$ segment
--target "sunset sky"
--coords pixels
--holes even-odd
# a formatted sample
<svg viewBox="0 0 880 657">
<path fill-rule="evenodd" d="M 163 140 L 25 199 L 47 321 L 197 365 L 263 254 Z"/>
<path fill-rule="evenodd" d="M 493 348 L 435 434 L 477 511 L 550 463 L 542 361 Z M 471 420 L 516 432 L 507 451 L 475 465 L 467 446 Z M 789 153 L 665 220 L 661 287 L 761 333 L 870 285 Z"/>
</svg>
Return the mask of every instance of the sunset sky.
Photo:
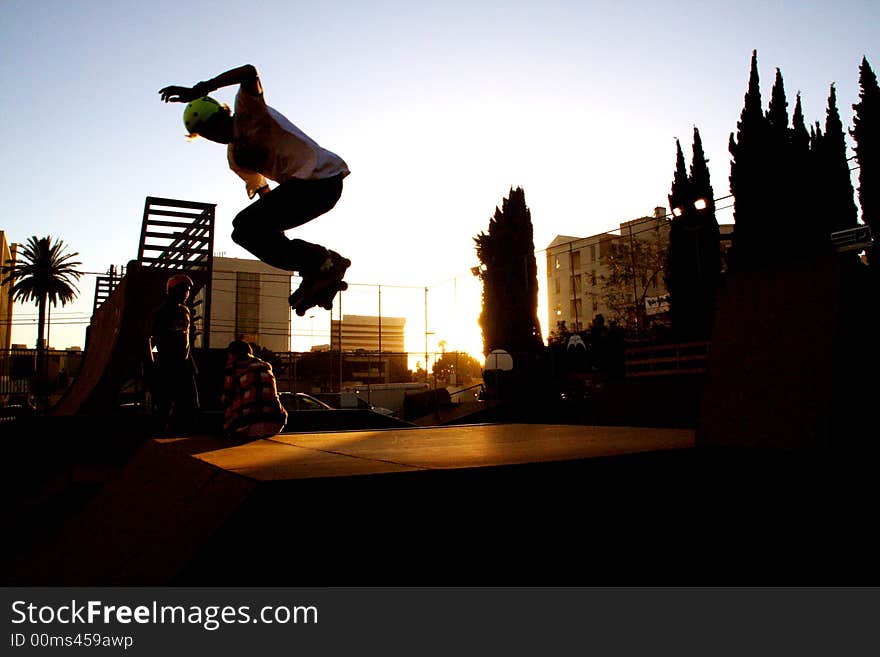
<svg viewBox="0 0 880 657">
<path fill-rule="evenodd" d="M 678 136 L 689 155 L 693 126 L 700 128 L 717 197 L 729 194 L 727 142 L 742 109 L 752 50 L 757 49 L 765 108 L 776 67 L 782 70 L 791 109 L 800 90 L 807 122 L 824 121 L 829 86 L 835 82 L 844 126 L 851 126 L 852 104 L 858 101 L 858 67 L 863 55 L 880 71 L 880 2 L 872 1 L 614 2 L 511 1 L 381 2 L 164 2 L 1 0 L 0 77 L 3 88 L 0 228 L 12 242 L 51 233 L 79 252 L 83 271 L 99 273 L 136 257 L 144 200 L 147 195 L 217 203 L 216 251 L 237 257 L 251 257 L 230 240 L 232 218 L 249 202 L 242 183 L 227 167 L 224 148 L 204 140 L 186 141 L 181 106 L 161 103 L 157 91 L 168 84 L 190 85 L 244 63 L 257 66 L 268 102 L 322 145 L 343 157 L 352 171 L 336 209 L 291 234 L 323 244 L 352 258 L 344 309 L 353 314 L 376 314 L 376 284 L 383 284 L 383 314 L 408 316 L 413 352 L 424 349 L 424 290 L 427 286 L 430 342 L 479 353 L 479 287 L 468 271 L 476 264 L 473 241 L 512 186 L 523 186 L 532 213 L 536 250 L 543 250 L 557 234 L 594 235 L 667 204 Z M 95 275 L 82 278 L 80 302 L 53 311 L 51 346 L 81 345 L 91 308 Z M 327 341 L 328 313 L 320 311 L 313 320 L 293 317 L 294 349 Z M 14 343 L 35 343 L 35 307 L 17 307 Z M 228 87 L 212 95 L 232 105 L 235 89 Z"/>
</svg>

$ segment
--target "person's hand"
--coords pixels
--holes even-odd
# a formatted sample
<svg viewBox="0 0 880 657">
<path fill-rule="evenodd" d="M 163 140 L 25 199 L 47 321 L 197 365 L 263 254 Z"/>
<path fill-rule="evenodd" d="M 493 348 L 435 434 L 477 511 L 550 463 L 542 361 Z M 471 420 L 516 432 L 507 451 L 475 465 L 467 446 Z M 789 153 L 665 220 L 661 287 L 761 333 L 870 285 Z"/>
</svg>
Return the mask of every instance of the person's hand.
<svg viewBox="0 0 880 657">
<path fill-rule="evenodd" d="M 164 88 L 159 91 L 162 101 L 166 102 L 174 102 L 187 103 L 200 97 L 195 88 L 171 85 Z"/>
</svg>

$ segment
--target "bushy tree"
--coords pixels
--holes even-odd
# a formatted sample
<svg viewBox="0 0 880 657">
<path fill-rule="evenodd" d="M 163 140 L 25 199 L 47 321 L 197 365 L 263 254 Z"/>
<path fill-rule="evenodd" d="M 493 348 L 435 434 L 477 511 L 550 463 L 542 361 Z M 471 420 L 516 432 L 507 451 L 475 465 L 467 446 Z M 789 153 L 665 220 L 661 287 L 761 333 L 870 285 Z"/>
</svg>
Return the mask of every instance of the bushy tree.
<svg viewBox="0 0 880 657">
<path fill-rule="evenodd" d="M 494 349 L 504 349 L 513 354 L 533 353 L 543 346 L 537 311 L 538 290 L 536 261 L 534 253 L 533 227 L 523 188 L 510 189 L 509 197 L 503 199 L 501 208 L 496 207 L 487 232 L 481 232 L 475 239 L 477 255 L 481 265 L 479 275 L 482 281 L 482 311 L 479 318 L 486 355 Z"/>
<path fill-rule="evenodd" d="M 645 319 L 645 299 L 665 275 L 669 248 L 669 224 L 663 218 L 640 224 L 631 233 L 623 229 L 621 236 L 614 241 L 606 262 L 606 273 L 601 276 L 604 305 L 608 308 L 610 319 L 619 325 L 631 336 L 641 338 L 646 337 L 648 328 Z"/>
<path fill-rule="evenodd" d="M 432 368 L 433 373 L 437 380 L 448 383 L 456 381 L 460 384 L 481 378 L 482 368 L 480 362 L 465 352 L 444 352 L 435 362 Z"/>
<path fill-rule="evenodd" d="M 564 345 L 568 339 L 568 337 L 572 334 L 567 325 L 565 320 L 557 321 L 556 327 L 551 331 L 548 337 L 548 345 L 555 346 Z"/>
</svg>

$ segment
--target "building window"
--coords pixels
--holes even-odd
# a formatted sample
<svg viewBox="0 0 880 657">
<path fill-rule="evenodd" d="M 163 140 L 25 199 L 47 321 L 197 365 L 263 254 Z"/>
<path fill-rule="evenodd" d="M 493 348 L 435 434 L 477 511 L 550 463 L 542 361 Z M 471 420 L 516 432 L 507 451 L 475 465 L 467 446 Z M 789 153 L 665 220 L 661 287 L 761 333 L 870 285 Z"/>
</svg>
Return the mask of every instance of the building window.
<svg viewBox="0 0 880 657">
<path fill-rule="evenodd" d="M 572 276 L 574 290 L 573 292 L 573 296 L 580 296 L 582 289 L 582 276 L 579 274 Z"/>
<path fill-rule="evenodd" d="M 243 335 L 254 336 L 259 335 L 260 297 L 260 273 L 236 272 L 235 332 L 237 336 Z"/>
<path fill-rule="evenodd" d="M 597 285 L 597 278 L 595 270 L 592 270 L 590 274 L 590 283 L 592 287 L 598 286 Z"/>
<path fill-rule="evenodd" d="M 556 294 L 559 294 L 561 291 L 561 285 L 560 278 L 558 277 L 554 277 L 555 291 Z"/>
<path fill-rule="evenodd" d="M 583 312 L 582 299 L 578 298 L 570 300 L 570 316 L 573 322 L 577 325 L 583 320 Z"/>
<path fill-rule="evenodd" d="M 580 251 L 574 251 L 570 253 L 570 259 L 571 269 L 574 271 L 580 269 L 581 265 L 581 256 Z"/>
<path fill-rule="evenodd" d="M 591 245 L 590 248 L 590 262 L 595 262 L 596 260 L 596 245 Z"/>
</svg>

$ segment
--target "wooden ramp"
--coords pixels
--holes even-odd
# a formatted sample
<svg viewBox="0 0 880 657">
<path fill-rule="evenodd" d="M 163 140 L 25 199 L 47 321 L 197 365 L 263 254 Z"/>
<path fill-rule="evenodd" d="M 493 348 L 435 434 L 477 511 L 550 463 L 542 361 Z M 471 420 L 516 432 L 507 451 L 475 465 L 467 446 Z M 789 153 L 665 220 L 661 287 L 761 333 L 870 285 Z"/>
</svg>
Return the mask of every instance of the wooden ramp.
<svg viewBox="0 0 880 657">
<path fill-rule="evenodd" d="M 693 447 L 694 436 L 691 430 L 548 425 L 506 424 L 502 425 L 483 425 L 307 434 L 281 434 L 273 438 L 235 446 L 222 445 L 216 450 L 210 442 L 201 445 L 194 457 L 222 469 L 259 481 L 283 481 L 310 478 L 485 467 L 493 467 L 552 461 L 561 461 Z M 191 449 L 195 442 L 190 438 L 174 441 L 159 441 Z"/>
<path fill-rule="evenodd" d="M 570 550 L 580 523 L 606 515 L 588 493 L 602 481 L 619 500 L 628 496 L 624 488 L 637 485 L 639 467 L 622 476 L 586 479 L 582 464 L 627 455 L 673 453 L 693 447 L 693 431 L 555 425 L 474 425 L 466 426 L 278 435 L 271 439 L 233 445 L 211 436 L 150 440 L 86 508 L 40 546 L 14 564 L 7 583 L 55 585 L 279 584 L 396 579 L 408 574 L 432 577 L 450 568 L 461 575 L 464 552 L 511 540 L 536 522 L 553 524 L 567 535 L 561 549 Z M 535 541 L 553 541 L 553 531 L 530 531 L 516 551 Z M 424 567 L 411 565 L 413 558 L 426 560 Z M 441 553 L 454 548 L 443 566 Z"/>
</svg>

